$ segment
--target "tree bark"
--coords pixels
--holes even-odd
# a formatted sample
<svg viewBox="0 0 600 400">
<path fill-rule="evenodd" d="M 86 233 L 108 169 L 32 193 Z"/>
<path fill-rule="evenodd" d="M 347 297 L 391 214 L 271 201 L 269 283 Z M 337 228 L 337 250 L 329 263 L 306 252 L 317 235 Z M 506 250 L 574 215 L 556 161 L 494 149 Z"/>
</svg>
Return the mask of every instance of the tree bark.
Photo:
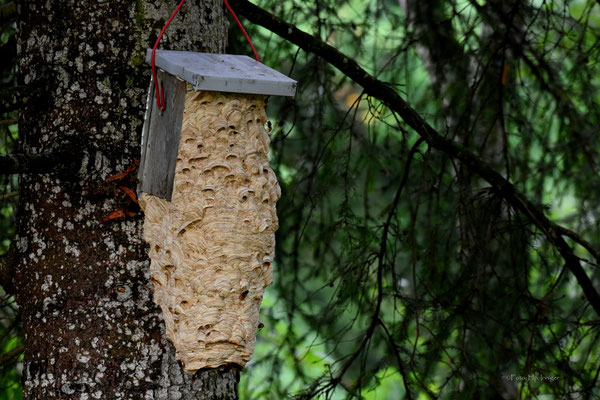
<svg viewBox="0 0 600 400">
<path fill-rule="evenodd" d="M 19 118 L 20 154 L 55 154 L 66 148 L 76 149 L 82 161 L 80 169 L 69 174 L 22 175 L 20 179 L 20 209 L 14 246 L 16 262 L 12 271 L 14 291 L 23 318 L 25 347 L 23 387 L 25 399 L 237 399 L 238 372 L 227 368 L 199 372 L 193 377 L 185 373 L 175 360 L 173 348 L 165 339 L 163 319 L 152 300 L 152 291 L 149 283 L 147 249 L 141 238 L 143 220 L 139 217 L 103 222 L 114 209 L 136 206 L 127 197 L 105 183 L 106 178 L 126 170 L 140 154 L 139 144 L 149 78 L 149 67 L 143 62 L 146 48 L 151 47 L 158 33 L 178 2 L 161 0 L 126 2 L 104 1 L 73 1 L 51 2 L 34 0 L 20 3 L 17 12 L 18 35 L 19 85 L 44 88 L 44 96 L 24 99 Z M 215 52 L 224 52 L 227 23 L 219 0 L 185 3 L 163 38 L 161 48 Z M 127 183 L 135 188 L 132 177 Z"/>
</svg>

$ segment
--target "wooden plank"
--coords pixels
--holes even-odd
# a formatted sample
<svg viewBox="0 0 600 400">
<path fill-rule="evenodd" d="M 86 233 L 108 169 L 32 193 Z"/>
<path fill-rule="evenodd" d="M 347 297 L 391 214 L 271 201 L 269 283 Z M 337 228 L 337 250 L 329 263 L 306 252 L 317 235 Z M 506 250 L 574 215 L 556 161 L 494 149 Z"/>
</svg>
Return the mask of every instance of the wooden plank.
<svg viewBox="0 0 600 400">
<path fill-rule="evenodd" d="M 257 61 L 246 56 L 236 55 L 200 53 L 193 52 L 162 50 L 157 50 L 155 56 L 155 65 L 193 85 L 194 90 L 202 90 L 269 95 L 294 96 L 297 90 L 297 82 Z M 151 63 L 152 50 L 148 49 L 146 57 L 146 62 Z"/>
<path fill-rule="evenodd" d="M 141 177 L 140 181 L 141 191 L 166 199 L 170 201 L 172 196 L 176 162 L 181 131 L 186 90 L 186 83 L 163 71 L 158 71 L 158 80 L 163 84 L 167 109 L 161 112 L 156 104 L 155 96 L 151 99 L 152 109 L 149 120 L 147 136 L 145 147 L 143 169 L 141 165 Z"/>
<path fill-rule="evenodd" d="M 156 105 L 155 99 L 154 82 L 152 78 L 149 85 L 149 87 L 146 102 L 146 109 L 144 117 L 144 121 L 143 125 L 141 141 L 141 154 L 139 167 L 138 172 L 138 177 L 137 192 L 138 198 L 142 190 L 141 185 L 145 163 L 146 157 L 146 152 L 148 137 L 148 133 L 150 122 L 150 116 L 152 113 L 153 109 Z"/>
</svg>

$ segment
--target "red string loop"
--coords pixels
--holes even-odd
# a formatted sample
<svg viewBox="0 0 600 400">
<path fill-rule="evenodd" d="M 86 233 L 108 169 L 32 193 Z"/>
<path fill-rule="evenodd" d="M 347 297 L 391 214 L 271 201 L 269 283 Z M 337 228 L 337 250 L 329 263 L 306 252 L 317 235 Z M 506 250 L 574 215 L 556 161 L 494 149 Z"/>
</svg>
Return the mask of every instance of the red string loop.
<svg viewBox="0 0 600 400">
<path fill-rule="evenodd" d="M 161 82 L 160 89 L 158 83 L 155 68 L 155 53 L 161 39 L 165 31 L 180 9 L 185 1 L 186 0 L 181 0 L 181 1 L 163 28 L 158 37 L 152 50 L 152 57 L 151 61 L 153 78 L 156 96 L 157 105 L 160 111 L 164 111 L 166 108 L 166 104 L 164 96 L 164 89 Z M 254 53 L 256 60 L 260 63 L 260 59 L 256 50 L 249 36 L 246 32 L 233 10 L 228 3 L 227 0 L 223 0 L 224 3 L 244 35 Z"/>
<path fill-rule="evenodd" d="M 223 0 L 224 3 L 239 27 L 248 42 L 254 53 L 255 57 L 258 62 L 260 62 L 260 59 L 256 50 L 249 36 L 246 32 L 233 10 L 228 3 L 227 0 Z"/>
<path fill-rule="evenodd" d="M 166 109 L 166 103 L 164 99 L 164 89 L 161 82 L 160 90 L 159 90 L 155 68 L 155 53 L 161 39 L 165 31 L 180 9 L 185 1 L 186 0 L 181 0 L 181 1 L 163 28 L 156 41 L 152 51 L 152 61 L 151 59 L 152 67 L 152 71 L 155 89 L 156 95 L 157 105 L 160 110 L 163 111 Z"/>
</svg>

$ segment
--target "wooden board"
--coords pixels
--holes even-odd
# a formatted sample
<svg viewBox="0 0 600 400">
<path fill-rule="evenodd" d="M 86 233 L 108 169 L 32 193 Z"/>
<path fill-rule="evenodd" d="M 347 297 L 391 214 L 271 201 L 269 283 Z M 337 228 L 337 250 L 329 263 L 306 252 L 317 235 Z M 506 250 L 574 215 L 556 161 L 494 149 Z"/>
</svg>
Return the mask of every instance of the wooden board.
<svg viewBox="0 0 600 400">
<path fill-rule="evenodd" d="M 165 111 L 160 111 L 157 106 L 153 82 L 150 89 L 146 116 L 143 130 L 142 143 L 142 154 L 138 176 L 139 182 L 138 190 L 166 199 L 171 200 L 177 155 L 181 131 L 186 90 L 186 83 L 167 73 L 159 70 L 158 74 L 158 81 L 162 83 L 164 88 L 166 107 Z"/>
<path fill-rule="evenodd" d="M 200 90 L 254 94 L 288 96 L 295 96 L 297 89 L 297 82 L 257 61 L 246 56 L 236 55 L 201 53 L 181 51 L 157 50 L 155 54 L 155 65 L 160 68 L 192 84 L 194 90 Z M 148 49 L 145 60 L 150 64 L 151 60 L 152 50 Z"/>
<path fill-rule="evenodd" d="M 141 186 L 142 178 L 145 162 L 145 157 L 148 137 L 148 133 L 150 122 L 150 117 L 153 107 L 153 100 L 155 103 L 155 98 L 154 83 L 152 79 L 151 79 L 147 95 L 146 104 L 146 108 L 142 132 L 141 151 L 140 165 L 138 171 L 138 175 L 137 194 L 139 198 L 141 191 Z"/>
</svg>

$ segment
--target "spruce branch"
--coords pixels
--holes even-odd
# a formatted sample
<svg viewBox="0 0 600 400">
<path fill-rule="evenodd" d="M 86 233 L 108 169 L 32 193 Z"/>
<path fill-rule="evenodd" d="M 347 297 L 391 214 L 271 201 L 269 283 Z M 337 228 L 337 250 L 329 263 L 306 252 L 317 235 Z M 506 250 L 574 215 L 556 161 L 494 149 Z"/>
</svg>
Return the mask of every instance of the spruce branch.
<svg viewBox="0 0 600 400">
<path fill-rule="evenodd" d="M 543 234 L 548 242 L 557 249 L 565 261 L 565 265 L 576 278 L 586 297 L 596 313 L 600 316 L 600 296 L 571 248 L 562 237 L 566 230 L 547 218 L 542 210 L 516 189 L 514 185 L 473 152 L 440 134 L 419 115 L 392 87 L 369 74 L 353 59 L 346 56 L 337 49 L 285 22 L 279 18 L 245 0 L 230 0 L 230 4 L 242 15 L 253 23 L 264 27 L 301 48 L 322 58 L 364 88 L 365 93 L 380 100 L 396 113 L 420 136 L 432 147 L 463 163 L 469 169 L 481 177 L 515 209 L 524 214 Z M 576 237 L 570 237 L 577 242 Z"/>
<path fill-rule="evenodd" d="M 12 361 L 23 353 L 24 349 L 24 346 L 25 345 L 21 344 L 6 353 L 0 355 L 0 366 L 6 366 L 4 365 L 12 362 Z"/>
<path fill-rule="evenodd" d="M 14 191 L 0 195 L 0 201 L 6 200 L 14 197 L 18 196 L 19 192 L 17 191 Z"/>
</svg>

